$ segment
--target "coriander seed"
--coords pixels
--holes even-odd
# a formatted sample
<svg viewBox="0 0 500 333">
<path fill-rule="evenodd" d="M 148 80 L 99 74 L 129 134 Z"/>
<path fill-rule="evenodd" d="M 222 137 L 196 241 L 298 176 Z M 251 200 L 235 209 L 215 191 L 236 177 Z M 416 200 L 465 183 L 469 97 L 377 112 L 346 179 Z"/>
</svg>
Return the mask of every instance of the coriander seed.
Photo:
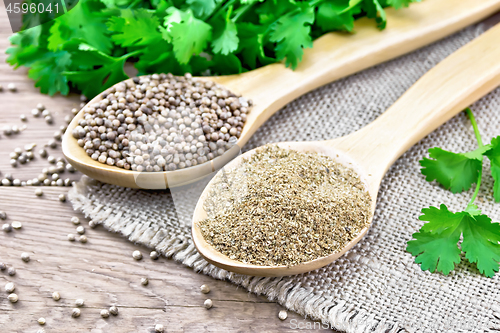
<svg viewBox="0 0 500 333">
<path fill-rule="evenodd" d="M 279 319 L 283 321 L 286 320 L 288 315 L 286 310 L 280 310 L 278 314 Z"/>
<path fill-rule="evenodd" d="M 26 115 L 22 114 L 20 116 L 20 120 L 24 122 L 28 120 L 27 119 Z"/>
<path fill-rule="evenodd" d="M 39 154 L 42 158 L 46 158 L 48 155 L 47 150 L 45 149 L 41 149 L 39 150 Z"/>
<path fill-rule="evenodd" d="M 19 179 L 13 179 L 15 180 L 11 183 L 15 186 L 21 186 L 22 184 L 21 180 Z"/>
<path fill-rule="evenodd" d="M 40 111 L 37 109 L 32 109 L 31 112 L 32 115 L 37 118 L 40 116 Z"/>
<path fill-rule="evenodd" d="M 44 117 L 44 118 L 47 124 L 53 124 L 53 118 L 49 115 L 47 116 Z"/>
<path fill-rule="evenodd" d="M 157 260 L 159 257 L 160 256 L 158 252 L 156 251 L 151 251 L 150 256 L 151 259 L 153 260 Z"/>
<path fill-rule="evenodd" d="M 206 308 L 208 309 L 212 308 L 213 304 L 212 300 L 210 299 L 206 299 L 204 302 L 205 309 Z"/>
<path fill-rule="evenodd" d="M 45 104 L 39 103 L 38 103 L 36 107 L 39 111 L 44 111 L 46 109 L 44 105 Z"/>
<path fill-rule="evenodd" d="M 55 291 L 57 292 L 53 292 L 52 295 L 53 300 L 58 301 L 59 301 L 61 297 L 59 293 L 60 292 Z"/>
<path fill-rule="evenodd" d="M 18 295 L 14 293 L 12 293 L 8 295 L 8 300 L 12 303 L 14 303 L 18 302 Z"/>
<path fill-rule="evenodd" d="M 21 229 L 22 227 L 22 223 L 18 221 L 13 221 L 11 224 L 13 229 Z"/>
<path fill-rule="evenodd" d="M 15 84 L 14 83 L 10 83 L 7 85 L 7 89 L 12 92 L 16 92 L 17 90 L 17 88 Z"/>
<path fill-rule="evenodd" d="M 77 233 L 81 235 L 83 235 L 85 232 L 85 228 L 82 226 L 78 226 L 76 229 Z"/>
<path fill-rule="evenodd" d="M 164 326 L 161 324 L 156 324 L 155 327 L 155 332 L 158 333 L 163 333 L 164 331 Z"/>
<path fill-rule="evenodd" d="M 102 318 L 108 318 L 110 314 L 110 312 L 108 310 L 104 309 L 102 310 L 101 310 L 100 314 Z"/>
<path fill-rule="evenodd" d="M 5 263 L 1 262 L 0 263 L 0 271 L 4 271 L 7 267 Z"/>
<path fill-rule="evenodd" d="M 5 291 L 10 294 L 14 292 L 16 287 L 15 288 L 15 284 L 12 282 L 10 282 L 5 285 Z"/>
<path fill-rule="evenodd" d="M 134 251 L 132 255 L 135 260 L 141 260 L 142 258 L 143 257 L 141 252 L 137 250 L 135 251 Z"/>
<path fill-rule="evenodd" d="M 76 308 L 73 308 L 72 311 L 72 317 L 75 318 L 79 317 L 81 313 L 80 309 Z"/>
<path fill-rule="evenodd" d="M 118 308 L 117 307 L 113 305 L 113 307 L 112 305 L 109 309 L 110 314 L 114 315 L 112 316 L 117 316 L 119 311 L 118 312 Z"/>
<path fill-rule="evenodd" d="M 211 291 L 210 290 L 209 286 L 204 284 L 204 286 L 203 284 L 200 288 L 200 291 L 205 294 L 207 294 Z"/>
<path fill-rule="evenodd" d="M 84 300 L 82 299 L 77 299 L 75 302 L 76 306 L 79 307 L 80 307 L 84 306 Z"/>
<path fill-rule="evenodd" d="M 46 332 L 43 328 L 39 328 L 41 329 L 37 330 L 37 333 L 46 333 Z"/>
<path fill-rule="evenodd" d="M 6 223 L 7 224 L 3 224 L 2 229 L 5 232 L 11 232 L 12 230 L 12 226 L 10 224 Z"/>
<path fill-rule="evenodd" d="M 71 221 L 74 225 L 78 225 L 80 224 L 80 220 L 77 216 L 73 216 L 71 219 Z"/>
<path fill-rule="evenodd" d="M 149 283 L 149 282 L 148 278 L 141 278 L 141 283 L 143 286 L 147 286 Z"/>
<path fill-rule="evenodd" d="M 6 220 L 7 216 L 6 212 L 4 211 L 0 211 L 0 220 Z"/>
<path fill-rule="evenodd" d="M 97 226 L 97 224 L 94 220 L 90 220 L 88 223 L 89 227 L 93 229 Z"/>
<path fill-rule="evenodd" d="M 67 239 L 70 241 L 75 241 L 76 237 L 75 239 L 75 235 L 70 233 L 69 235 L 68 233 Z"/>
<path fill-rule="evenodd" d="M 22 253 L 21 255 L 21 259 L 25 262 L 29 262 L 30 261 L 30 257 L 29 253 Z"/>
<path fill-rule="evenodd" d="M 87 243 L 88 240 L 86 236 L 85 235 L 81 235 L 79 239 L 80 243 Z"/>
<path fill-rule="evenodd" d="M 34 193 L 35 193 L 36 196 L 41 197 L 43 194 L 43 190 L 39 188 L 37 188 Z"/>
<path fill-rule="evenodd" d="M 64 194 L 60 194 L 58 198 L 59 198 L 59 201 L 64 202 L 66 202 L 67 198 L 66 200 L 66 195 Z"/>
<path fill-rule="evenodd" d="M 56 141 L 54 140 L 49 140 L 47 144 L 47 146 L 48 146 L 53 149 L 57 148 L 57 146 L 58 146 Z"/>
<path fill-rule="evenodd" d="M 7 272 L 9 276 L 13 276 L 16 275 L 16 269 L 13 267 L 9 267 L 7 271 Z"/>
<path fill-rule="evenodd" d="M 54 156 L 48 156 L 47 161 L 52 164 L 55 164 L 56 162 L 56 160 Z"/>
<path fill-rule="evenodd" d="M 38 319 L 37 322 L 41 325 L 45 325 L 46 321 L 45 318 L 42 317 Z"/>
</svg>

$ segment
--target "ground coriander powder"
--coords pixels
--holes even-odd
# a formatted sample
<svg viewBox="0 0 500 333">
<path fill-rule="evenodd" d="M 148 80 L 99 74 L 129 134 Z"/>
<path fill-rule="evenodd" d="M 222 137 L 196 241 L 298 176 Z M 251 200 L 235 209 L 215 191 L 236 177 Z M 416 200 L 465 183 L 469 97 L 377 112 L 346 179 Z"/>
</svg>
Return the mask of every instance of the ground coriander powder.
<svg viewBox="0 0 500 333">
<path fill-rule="evenodd" d="M 198 224 L 206 241 L 217 250 L 230 258 L 241 262 L 263 266 L 295 265 L 329 255 L 339 251 L 369 225 L 372 216 L 370 195 L 355 171 L 322 154 L 300 152 L 281 148 L 275 145 L 266 145 L 245 160 L 238 166 L 228 170 L 224 169 L 216 175 L 204 205 L 208 217 Z"/>
</svg>

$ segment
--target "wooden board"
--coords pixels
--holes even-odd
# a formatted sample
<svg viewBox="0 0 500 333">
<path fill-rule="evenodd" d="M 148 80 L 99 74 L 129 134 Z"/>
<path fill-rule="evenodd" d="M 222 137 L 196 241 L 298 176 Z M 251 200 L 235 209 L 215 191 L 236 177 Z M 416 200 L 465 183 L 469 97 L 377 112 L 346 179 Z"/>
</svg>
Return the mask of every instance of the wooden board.
<svg viewBox="0 0 500 333">
<path fill-rule="evenodd" d="M 48 323 L 44 326 L 45 332 L 90 332 L 94 333 L 153 332 L 154 324 L 161 323 L 170 332 L 297 332 L 292 323 L 313 328 L 314 323 L 290 312 L 287 320 L 282 322 L 276 317 L 282 307 L 260 296 L 256 296 L 227 282 L 214 280 L 173 261 L 162 258 L 157 261 L 149 260 L 149 249 L 136 246 L 123 238 L 99 228 L 93 230 L 87 227 L 87 222 L 82 215 L 73 211 L 70 204 L 58 202 L 57 196 L 68 191 L 66 187 L 43 187 L 44 197 L 35 197 L 33 187 L 0 187 L 0 210 L 6 211 L 9 217 L 6 222 L 21 221 L 24 227 L 7 234 L 0 230 L 0 260 L 17 269 L 17 275 L 12 277 L 0 271 L 0 332 L 35 332 L 42 327 L 36 322 L 39 317 L 45 317 Z M 16 148 L 32 142 L 43 146 L 63 122 L 64 115 L 70 114 L 70 109 L 79 105 L 79 96 L 51 98 L 39 93 L 27 76 L 25 69 L 12 70 L 5 62 L 10 28 L 4 11 L 0 9 L 0 82 L 4 87 L 10 82 L 17 83 L 18 93 L 0 92 L 0 128 L 7 124 L 22 126 L 19 115 L 25 113 L 28 117 L 27 130 L 15 136 L 7 137 L 0 133 L 0 177 L 8 172 L 22 180 L 32 179 L 41 173 L 42 168 L 50 166 L 47 161 L 39 158 L 26 165 L 13 168 L 9 165 L 9 153 Z M 69 220 L 74 215 L 81 217 L 89 240 L 87 244 L 67 242 L 67 233 L 75 233 L 75 227 Z M 33 118 L 29 111 L 41 102 L 52 111 L 55 121 L 54 125 L 47 125 L 42 118 Z M 20 301 L 14 305 L 10 303 L 3 288 L 8 281 L 14 281 Z M 86 300 L 81 315 L 78 319 L 71 318 L 71 310 L 77 297 Z M 116 303 L 120 312 L 118 316 L 102 319 L 99 314 L 101 309 L 107 308 Z M 130 254 L 137 249 L 141 250 L 145 258 L 136 262 Z M 207 311 L 202 305 L 207 296 L 213 300 L 215 306 Z M 209 285 L 212 291 L 207 295 L 200 293 L 198 288 L 203 284 Z M 22 252 L 29 252 L 32 260 L 25 264 L 21 259 Z M 52 291 L 58 291 L 62 298 L 57 302 L 51 299 Z M 149 286 L 142 286 L 139 281 L 143 276 L 150 279 Z M 64 173 L 63 178 L 79 179 L 80 175 Z M 48 151 L 55 156 L 62 156 L 59 148 Z M 498 14 L 490 23 L 500 21 Z"/>
</svg>

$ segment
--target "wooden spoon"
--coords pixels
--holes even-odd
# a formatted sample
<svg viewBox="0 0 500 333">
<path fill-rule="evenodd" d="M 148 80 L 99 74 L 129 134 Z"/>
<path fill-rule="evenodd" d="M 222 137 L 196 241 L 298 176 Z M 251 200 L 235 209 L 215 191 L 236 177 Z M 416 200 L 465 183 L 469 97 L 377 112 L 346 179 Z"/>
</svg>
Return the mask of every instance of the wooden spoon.
<svg viewBox="0 0 500 333">
<path fill-rule="evenodd" d="M 255 105 L 249 114 L 241 135 L 235 147 L 216 159 L 200 165 L 180 170 L 165 172 L 137 172 L 103 164 L 91 159 L 77 143 L 71 134 L 84 114 L 80 112 L 67 128 L 62 145 L 63 152 L 67 159 L 75 168 L 94 179 L 104 182 L 126 187 L 152 189 L 159 189 L 184 185 L 202 178 L 218 169 L 235 157 L 254 132 L 275 112 L 292 100 L 305 93 L 327 83 L 396 57 L 435 41 L 487 16 L 500 9 L 500 0 L 462 0 L 458 1 L 442 0 L 431 0 L 413 4 L 411 8 L 399 10 L 387 9 L 388 27 L 380 32 L 371 20 L 365 18 L 357 21 L 355 25 L 356 34 L 336 33 L 329 33 L 316 40 L 312 49 L 305 50 L 303 60 L 294 72 L 282 64 L 272 64 L 243 74 L 210 78 L 231 90 L 253 100 Z M 102 100 L 100 95 L 88 103 L 93 104 Z"/>
<path fill-rule="evenodd" d="M 399 156 L 425 136 L 469 105 L 500 85 L 500 23 L 488 31 L 445 59 L 422 77 L 381 116 L 363 129 L 346 136 L 332 140 L 311 142 L 286 142 L 277 144 L 284 148 L 307 152 L 317 152 L 325 154 L 357 171 L 364 181 L 372 199 L 372 212 L 374 212 L 377 194 L 381 180 L 388 169 Z M 260 276 L 282 276 L 302 273 L 317 269 L 326 265 L 337 259 L 358 242 L 368 232 L 368 227 L 364 229 L 340 251 L 331 255 L 290 267 L 282 266 L 260 266 L 244 263 L 230 259 L 213 248 L 203 238 L 198 222 L 207 217 L 203 205 L 214 180 L 212 179 L 203 192 L 196 206 L 192 226 L 193 240 L 200 254 L 209 262 L 224 269 L 242 274 Z M 236 167 L 239 163 L 260 148 L 242 154 L 225 166 L 226 171 Z"/>
</svg>

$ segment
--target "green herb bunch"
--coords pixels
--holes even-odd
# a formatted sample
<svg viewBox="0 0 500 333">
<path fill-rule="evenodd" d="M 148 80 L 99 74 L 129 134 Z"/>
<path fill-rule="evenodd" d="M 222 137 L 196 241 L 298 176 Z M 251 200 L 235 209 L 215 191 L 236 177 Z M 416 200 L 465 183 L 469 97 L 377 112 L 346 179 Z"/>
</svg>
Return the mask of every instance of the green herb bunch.
<svg viewBox="0 0 500 333">
<path fill-rule="evenodd" d="M 465 110 L 471 121 L 478 144 L 478 148 L 470 152 L 464 153 L 454 153 L 438 148 L 429 149 L 430 157 L 419 161 L 422 167 L 421 171 L 426 177 L 427 182 L 435 180 L 444 187 L 454 193 L 465 191 L 470 189 L 475 182 L 475 190 L 468 204 L 463 211 L 452 213 L 445 204 L 441 204 L 439 208 L 435 207 L 424 208 L 419 219 L 426 222 L 417 233 L 412 234 L 414 239 L 407 243 L 407 251 L 416 256 L 416 262 L 421 264 L 421 270 L 438 271 L 448 275 L 461 260 L 460 256 L 463 251 L 467 260 L 472 263 L 476 263 L 479 272 L 490 278 L 499 270 L 500 254 L 500 224 L 492 221 L 488 216 L 482 213 L 474 202 L 479 192 L 482 177 L 483 157 L 489 158 L 491 165 L 491 173 L 494 180 L 493 192 L 495 201 L 500 202 L 500 136 L 493 138 L 490 144 L 484 145 L 481 138 L 476 121 L 470 109 Z M 462 237 L 460 247 L 457 245 Z"/>
<path fill-rule="evenodd" d="M 400 8 L 418 0 L 222 0 L 80 0 L 78 4 L 66 14 L 46 23 L 13 35 L 10 39 L 13 46 L 7 50 L 9 64 L 16 67 L 24 66 L 29 68 L 29 77 L 33 79 L 42 92 L 52 95 L 59 92 L 65 96 L 72 86 L 81 91 L 88 97 L 92 97 L 119 81 L 128 78 L 123 68 L 126 61 L 132 62 L 140 74 L 168 72 L 179 75 L 190 72 L 195 75 L 228 74 L 240 73 L 271 63 L 284 60 L 287 66 L 295 68 L 301 60 L 304 48 L 310 48 L 314 39 L 329 31 L 353 31 L 353 20 L 363 16 L 373 18 L 380 29 L 386 26 L 386 17 L 383 8 L 389 6 Z M 28 22 L 32 23 L 33 18 L 26 14 L 23 18 L 26 27 Z"/>
</svg>

